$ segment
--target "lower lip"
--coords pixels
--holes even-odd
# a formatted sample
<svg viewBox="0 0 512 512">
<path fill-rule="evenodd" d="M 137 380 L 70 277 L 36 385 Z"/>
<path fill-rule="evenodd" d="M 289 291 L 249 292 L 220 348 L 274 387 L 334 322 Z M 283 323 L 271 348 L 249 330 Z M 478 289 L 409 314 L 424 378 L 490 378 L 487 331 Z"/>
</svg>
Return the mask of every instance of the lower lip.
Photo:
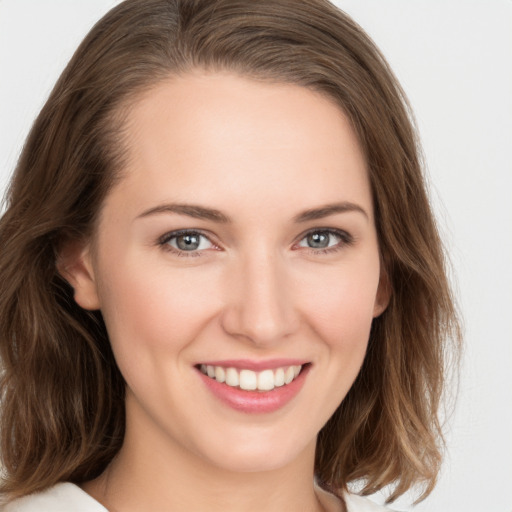
<svg viewBox="0 0 512 512">
<path fill-rule="evenodd" d="M 200 377 L 211 392 L 220 400 L 235 410 L 246 413 L 270 413 L 279 410 L 292 400 L 299 392 L 304 384 L 306 378 L 311 366 L 309 364 L 304 367 L 299 375 L 289 384 L 277 387 L 270 391 L 247 391 L 239 389 L 217 381 L 205 375 L 199 370 L 197 370 Z"/>
</svg>

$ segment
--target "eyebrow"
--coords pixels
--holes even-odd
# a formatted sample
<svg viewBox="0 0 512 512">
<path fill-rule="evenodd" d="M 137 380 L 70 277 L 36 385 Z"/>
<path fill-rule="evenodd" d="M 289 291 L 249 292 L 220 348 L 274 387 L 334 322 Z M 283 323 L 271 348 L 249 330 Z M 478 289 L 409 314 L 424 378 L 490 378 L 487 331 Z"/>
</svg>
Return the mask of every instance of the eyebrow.
<svg viewBox="0 0 512 512">
<path fill-rule="evenodd" d="M 231 219 L 219 210 L 197 205 L 172 203 L 157 206 L 144 211 L 136 218 L 144 218 L 152 215 L 166 213 L 174 213 L 204 220 L 208 220 L 219 223 L 230 223 Z M 310 221 L 322 219 L 329 216 L 341 213 L 354 212 L 359 212 L 369 219 L 368 213 L 360 206 L 354 203 L 348 202 L 328 204 L 320 207 L 306 210 L 300 213 L 293 218 L 294 223 L 302 223 Z"/>
<path fill-rule="evenodd" d="M 142 218 L 156 214 L 167 213 L 174 213 L 199 219 L 208 220 L 220 223 L 229 223 L 230 219 L 224 214 L 218 210 L 197 205 L 179 204 L 172 203 L 157 206 L 147 210 L 141 214 L 136 218 Z"/>
<path fill-rule="evenodd" d="M 364 215 L 369 221 L 369 215 L 362 207 L 354 203 L 347 202 L 328 204 L 318 208 L 308 209 L 294 217 L 294 221 L 297 223 L 301 223 L 309 221 L 322 219 L 329 216 L 340 213 L 354 212 L 358 212 Z"/>
</svg>

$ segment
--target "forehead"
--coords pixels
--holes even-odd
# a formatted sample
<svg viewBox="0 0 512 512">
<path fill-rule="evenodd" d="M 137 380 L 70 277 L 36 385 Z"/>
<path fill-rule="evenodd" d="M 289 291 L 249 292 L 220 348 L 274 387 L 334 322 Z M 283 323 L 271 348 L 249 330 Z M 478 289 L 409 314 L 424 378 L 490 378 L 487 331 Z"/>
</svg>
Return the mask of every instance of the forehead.
<svg viewBox="0 0 512 512">
<path fill-rule="evenodd" d="M 329 97 L 297 85 L 258 81 L 232 74 L 195 72 L 163 81 L 137 99 L 129 108 L 125 130 L 128 158 L 121 187 L 135 186 L 140 194 L 157 192 L 163 201 L 170 199 L 166 195 L 193 195 L 196 201 L 211 201 L 213 193 L 222 193 L 233 203 L 242 197 L 269 201 L 280 194 L 303 199 L 306 186 L 311 201 L 334 202 L 341 200 L 340 194 L 346 196 L 366 194 L 365 201 L 370 194 L 365 160 L 362 154 L 355 134 L 345 114 Z"/>
</svg>

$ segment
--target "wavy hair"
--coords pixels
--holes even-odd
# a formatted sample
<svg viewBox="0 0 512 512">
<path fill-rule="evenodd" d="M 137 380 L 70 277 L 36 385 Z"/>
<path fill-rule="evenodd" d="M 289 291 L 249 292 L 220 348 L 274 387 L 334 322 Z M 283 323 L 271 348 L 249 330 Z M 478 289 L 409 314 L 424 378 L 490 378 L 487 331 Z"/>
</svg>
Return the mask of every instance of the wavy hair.
<svg viewBox="0 0 512 512">
<path fill-rule="evenodd" d="M 433 489 L 440 464 L 442 440 L 438 411 L 445 378 L 445 354 L 460 339 L 457 318 L 447 278 L 444 253 L 427 196 L 418 143 L 407 99 L 380 52 L 360 27 L 326 0 L 126 0 L 111 10 L 93 27 L 63 72 L 33 126 L 20 157 L 6 199 L 6 210 L 0 222 L 0 309 L 1 403 L 0 442 L 2 466 L 1 492 L 11 498 L 38 491 L 61 481 L 83 482 L 100 475 L 121 447 L 125 427 L 124 382 L 113 357 L 101 312 L 84 311 L 74 302 L 72 289 L 56 270 L 61 244 L 90 237 L 103 201 L 113 183 L 122 177 L 124 146 L 124 115 L 137 96 L 167 77 L 195 69 L 226 70 L 260 80 L 297 84 L 320 92 L 335 101 L 350 119 L 366 158 L 373 196 L 380 250 L 392 293 L 388 309 L 373 322 L 366 359 L 353 387 L 318 436 L 315 470 L 319 483 L 337 493 L 356 481 L 362 484 L 362 493 L 371 493 L 393 483 L 391 501 L 416 484 L 422 484 L 423 498 Z"/>
</svg>

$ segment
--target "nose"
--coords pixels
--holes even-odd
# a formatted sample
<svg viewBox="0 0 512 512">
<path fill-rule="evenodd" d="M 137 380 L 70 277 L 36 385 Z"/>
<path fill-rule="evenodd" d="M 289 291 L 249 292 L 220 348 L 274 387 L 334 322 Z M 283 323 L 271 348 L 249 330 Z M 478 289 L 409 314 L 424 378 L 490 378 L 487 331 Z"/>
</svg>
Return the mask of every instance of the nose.
<svg viewBox="0 0 512 512">
<path fill-rule="evenodd" d="M 226 303 L 222 316 L 222 327 L 228 334 L 245 340 L 257 346 L 267 347 L 279 342 L 293 334 L 298 329 L 300 317 L 294 301 L 294 296 L 289 276 L 286 271 L 286 264 L 277 257 L 262 254 L 248 257 L 238 263 L 235 268 L 230 269 L 230 274 L 225 283 Z"/>
</svg>

